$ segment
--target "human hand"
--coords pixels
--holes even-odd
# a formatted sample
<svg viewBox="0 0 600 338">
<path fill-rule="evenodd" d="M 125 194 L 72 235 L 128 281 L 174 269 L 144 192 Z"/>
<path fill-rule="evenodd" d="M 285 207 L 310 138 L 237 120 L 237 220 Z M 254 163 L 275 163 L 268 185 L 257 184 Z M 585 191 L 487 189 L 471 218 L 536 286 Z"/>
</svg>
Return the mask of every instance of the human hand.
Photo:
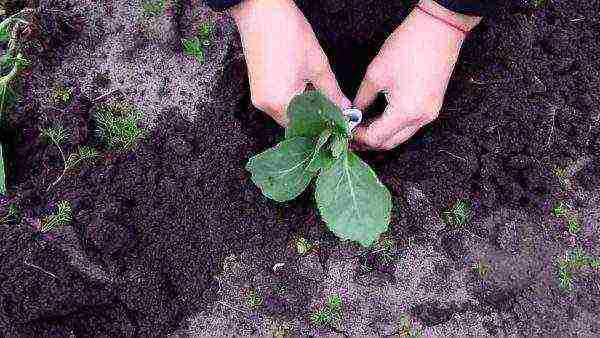
<svg viewBox="0 0 600 338">
<path fill-rule="evenodd" d="M 294 96 L 303 92 L 308 82 L 343 109 L 349 107 L 351 103 L 342 92 L 330 67 L 327 57 L 320 46 L 310 25 L 301 12 L 291 0 L 246 0 L 229 10 L 235 20 L 240 33 L 248 69 L 252 103 L 259 109 L 263 110 L 281 125 L 286 127 L 287 121 L 286 110 L 289 103 Z"/>
<path fill-rule="evenodd" d="M 386 41 L 379 53 L 370 65 L 355 100 L 355 106 L 363 110 L 373 102 L 379 92 L 385 92 L 388 105 L 382 115 L 367 125 L 357 126 L 354 136 L 354 147 L 360 150 L 391 150 L 411 137 L 423 126 L 436 119 L 443 102 L 446 89 L 465 37 L 464 33 L 416 8 Z M 442 17 L 468 31 L 480 23 L 481 17 L 468 17 L 448 10 L 430 0 L 423 0 L 420 5 L 437 16 Z"/>
</svg>

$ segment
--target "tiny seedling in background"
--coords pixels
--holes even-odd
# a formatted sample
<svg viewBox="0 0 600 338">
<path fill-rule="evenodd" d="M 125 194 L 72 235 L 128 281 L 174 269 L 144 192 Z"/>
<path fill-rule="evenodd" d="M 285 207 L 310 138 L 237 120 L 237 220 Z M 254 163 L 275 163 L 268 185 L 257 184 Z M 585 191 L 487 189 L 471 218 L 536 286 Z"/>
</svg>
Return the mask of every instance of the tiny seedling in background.
<svg viewBox="0 0 600 338">
<path fill-rule="evenodd" d="M 16 204 L 9 199 L 10 198 L 0 196 L 0 224 L 6 224 L 12 222 L 19 222 L 20 216 L 20 211 Z"/>
<path fill-rule="evenodd" d="M 246 298 L 246 303 L 250 309 L 254 310 L 258 308 L 263 304 L 263 300 L 261 296 L 260 296 L 255 288 L 251 288 L 247 291 Z"/>
<path fill-rule="evenodd" d="M 449 210 L 442 212 L 443 220 L 449 225 L 457 227 L 461 227 L 465 225 L 468 221 L 471 215 L 471 204 L 468 200 L 462 199 L 454 204 Z"/>
<path fill-rule="evenodd" d="M 202 22 L 198 27 L 198 32 L 197 36 L 203 46 L 206 46 L 210 45 L 210 42 L 212 34 L 212 26 L 207 22 Z"/>
<path fill-rule="evenodd" d="M 68 138 L 68 132 L 60 125 L 54 127 L 41 129 L 41 138 L 46 141 L 55 145 L 58 149 L 63 161 L 63 171 L 57 178 L 47 189 L 48 191 L 54 186 L 59 183 L 68 171 L 76 167 L 83 162 L 93 160 L 98 156 L 98 152 L 95 149 L 88 146 L 80 146 L 76 152 L 71 154 L 67 158 L 61 146 Z"/>
<path fill-rule="evenodd" d="M 167 1 L 165 0 L 141 0 L 143 1 L 142 6 L 143 9 L 147 16 L 159 16 L 163 14 L 166 8 Z"/>
<path fill-rule="evenodd" d="M 422 329 L 419 329 L 415 328 L 409 316 L 407 315 L 402 315 L 400 319 L 399 328 L 397 332 L 398 336 L 400 337 L 413 338 L 422 337 L 423 333 Z"/>
<path fill-rule="evenodd" d="M 477 262 L 473 267 L 473 271 L 475 271 L 479 276 L 479 277 L 483 279 L 484 278 L 491 272 L 491 267 L 487 264 L 483 262 L 479 261 L 481 262 Z"/>
<path fill-rule="evenodd" d="M 566 216 L 569 210 L 569 207 L 562 201 L 558 201 L 551 210 L 551 213 L 556 217 L 562 217 Z"/>
<path fill-rule="evenodd" d="M 52 97 L 53 100 L 55 104 L 59 104 L 66 105 L 70 104 L 73 98 L 72 89 L 68 87 L 64 86 L 58 86 L 54 91 Z"/>
<path fill-rule="evenodd" d="M 577 218 L 575 216 L 571 216 L 567 221 L 567 228 L 570 234 L 575 235 L 576 235 L 581 232 L 581 225 Z"/>
<path fill-rule="evenodd" d="M 57 209 L 55 213 L 46 217 L 42 219 L 40 225 L 39 232 L 44 233 L 50 232 L 60 226 L 65 226 L 71 223 L 72 219 L 72 210 L 70 202 L 64 200 L 57 203 Z"/>
<path fill-rule="evenodd" d="M 185 38 L 181 40 L 184 50 L 185 54 L 195 58 L 200 63 L 204 63 L 204 49 L 200 40 L 198 37 L 193 37 L 191 38 Z"/>
<path fill-rule="evenodd" d="M 574 272 L 587 267 L 594 268 L 598 268 L 600 265 L 600 258 L 594 258 L 586 255 L 582 248 L 577 248 L 566 254 L 565 258 L 559 258 L 557 263 L 557 272 L 559 283 L 559 288 L 566 292 L 572 291 Z"/>
<path fill-rule="evenodd" d="M 98 107 L 96 111 L 97 134 L 99 135 L 105 145 L 109 150 L 124 151 L 129 151 L 141 140 L 146 137 L 146 131 L 140 126 L 140 122 L 143 116 L 142 112 L 131 105 L 123 102 L 109 104 L 103 104 Z"/>
<path fill-rule="evenodd" d="M 298 254 L 298 255 L 302 256 L 306 255 L 311 252 L 311 250 L 314 248 L 314 244 L 310 243 L 308 240 L 303 237 L 299 237 L 296 241 L 296 250 Z"/>
<path fill-rule="evenodd" d="M 553 171 L 554 176 L 558 178 L 560 186 L 564 189 L 568 189 L 570 184 L 567 169 L 562 167 L 555 167 Z"/>
<path fill-rule="evenodd" d="M 311 314 L 310 319 L 313 324 L 317 326 L 328 326 L 332 325 L 334 321 L 342 321 L 343 304 L 342 297 L 338 294 L 333 295 L 329 296 L 324 306 L 319 308 L 315 312 Z"/>
</svg>

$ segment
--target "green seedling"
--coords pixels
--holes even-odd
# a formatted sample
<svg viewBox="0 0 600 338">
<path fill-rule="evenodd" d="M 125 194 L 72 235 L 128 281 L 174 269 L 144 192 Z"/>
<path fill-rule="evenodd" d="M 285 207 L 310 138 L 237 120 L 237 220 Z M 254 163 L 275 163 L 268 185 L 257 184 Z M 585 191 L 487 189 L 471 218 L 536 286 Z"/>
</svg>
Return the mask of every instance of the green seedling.
<svg viewBox="0 0 600 338">
<path fill-rule="evenodd" d="M 581 232 L 582 228 L 581 229 L 581 224 L 575 216 L 571 216 L 567 221 L 567 228 L 570 234 L 575 235 L 576 235 Z"/>
<path fill-rule="evenodd" d="M 20 218 L 20 211 L 16 204 L 15 203 L 11 203 L 5 208 L 7 209 L 2 211 L 4 211 L 4 215 L 0 215 L 0 224 L 5 224 L 11 222 L 18 222 Z"/>
<path fill-rule="evenodd" d="M 181 40 L 184 50 L 185 54 L 195 58 L 200 63 L 204 63 L 204 49 L 200 40 L 197 36 L 192 38 L 185 38 Z"/>
<path fill-rule="evenodd" d="M 260 307 L 263 303 L 263 299 L 262 298 L 258 293 L 256 289 L 252 288 L 247 291 L 246 298 L 246 303 L 250 309 L 255 310 Z"/>
<path fill-rule="evenodd" d="M 483 279 L 484 278 L 491 272 L 491 267 L 487 264 L 483 262 L 477 262 L 473 267 L 472 269 Z"/>
<path fill-rule="evenodd" d="M 61 201 L 57 203 L 57 208 L 56 212 L 52 215 L 45 217 L 41 222 L 40 232 L 45 233 L 49 232 L 55 229 L 60 226 L 65 226 L 71 223 L 72 219 L 72 210 L 71 205 L 69 201 Z"/>
<path fill-rule="evenodd" d="M 0 22 L 0 42 L 8 44 L 5 53 L 0 56 L 0 132 L 4 125 L 8 109 L 12 107 L 17 99 L 17 95 L 12 86 L 20 73 L 30 65 L 30 61 L 25 58 L 24 53 L 24 43 L 20 38 L 23 32 L 31 29 L 29 16 L 33 15 L 34 10 L 27 9 L 6 18 Z M 3 148 L 2 142 L 0 144 L 0 195 L 6 195 L 6 178 Z"/>
<path fill-rule="evenodd" d="M 298 254 L 298 255 L 303 256 L 308 254 L 314 248 L 314 244 L 311 243 L 303 237 L 299 237 L 296 241 L 296 250 Z"/>
<path fill-rule="evenodd" d="M 46 189 L 48 191 L 62 180 L 68 171 L 75 168 L 80 164 L 87 161 L 91 161 L 98 157 L 98 153 L 95 149 L 88 146 L 80 146 L 76 152 L 71 154 L 67 157 L 62 149 L 62 145 L 68 140 L 68 132 L 60 125 L 53 127 L 40 129 L 41 133 L 40 134 L 41 138 L 47 142 L 55 145 L 59 151 L 63 162 L 63 171 L 51 185 Z"/>
<path fill-rule="evenodd" d="M 198 30 L 197 36 L 201 42 L 202 45 L 207 46 L 210 44 L 210 40 L 212 35 L 212 27 L 208 22 L 204 22 L 199 25 Z"/>
<path fill-rule="evenodd" d="M 165 0 L 143 0 L 142 7 L 147 16 L 159 16 L 163 14 L 166 8 L 167 1 Z"/>
<path fill-rule="evenodd" d="M 402 315 L 400 319 L 400 326 L 397 332 L 398 336 L 401 337 L 413 338 L 422 337 L 423 333 L 422 329 L 418 329 L 414 327 L 412 322 L 409 316 L 407 315 Z"/>
<path fill-rule="evenodd" d="M 209 46 L 210 44 L 212 32 L 212 28 L 210 24 L 206 22 L 200 24 L 198 28 L 197 35 L 191 38 L 186 38 L 181 40 L 182 44 L 185 54 L 186 54 L 197 59 L 199 63 L 203 63 L 205 59 L 205 47 Z"/>
<path fill-rule="evenodd" d="M 574 272 L 586 268 L 596 268 L 600 267 L 600 258 L 594 258 L 587 255 L 585 253 L 581 248 L 576 248 L 567 254 L 565 258 L 558 259 L 557 273 L 559 282 L 559 288 L 566 292 L 572 291 L 573 287 L 573 282 Z"/>
<path fill-rule="evenodd" d="M 461 199 L 454 204 L 449 210 L 442 212 L 443 220 L 449 225 L 457 227 L 462 227 L 467 223 L 471 216 L 471 203 L 467 200 Z"/>
<path fill-rule="evenodd" d="M 570 209 L 563 201 L 558 201 L 551 210 L 551 213 L 556 217 L 562 217 L 566 216 Z"/>
<path fill-rule="evenodd" d="M 105 145 L 109 150 L 124 151 L 129 151 L 141 140 L 147 136 L 146 131 L 140 127 L 140 122 L 143 116 L 143 112 L 128 104 L 119 102 L 121 103 L 103 104 L 98 107 L 96 112 L 97 132 Z"/>
<path fill-rule="evenodd" d="M 317 326 L 328 326 L 332 325 L 336 321 L 342 321 L 343 303 L 342 298 L 338 293 L 329 297 L 326 302 L 324 306 L 318 309 L 313 313 L 311 314 L 310 319 L 313 324 Z"/>
<path fill-rule="evenodd" d="M 316 177 L 315 198 L 320 215 L 332 232 L 342 239 L 356 241 L 366 247 L 374 243 L 382 232 L 387 230 L 390 221 L 391 205 L 391 195 L 385 186 L 380 182 L 372 169 L 349 149 L 351 134 L 349 126 L 340 109 L 323 95 L 315 90 L 293 97 L 287 109 L 288 118 L 290 122 L 285 133 L 285 139 L 276 146 L 250 159 L 246 168 L 252 175 L 252 179 L 266 197 L 278 202 L 284 202 L 292 200 L 299 196 Z"/>
<path fill-rule="evenodd" d="M 52 97 L 53 101 L 57 104 L 67 105 L 70 104 L 73 98 L 72 89 L 68 87 L 64 86 L 58 86 L 54 91 Z"/>
</svg>

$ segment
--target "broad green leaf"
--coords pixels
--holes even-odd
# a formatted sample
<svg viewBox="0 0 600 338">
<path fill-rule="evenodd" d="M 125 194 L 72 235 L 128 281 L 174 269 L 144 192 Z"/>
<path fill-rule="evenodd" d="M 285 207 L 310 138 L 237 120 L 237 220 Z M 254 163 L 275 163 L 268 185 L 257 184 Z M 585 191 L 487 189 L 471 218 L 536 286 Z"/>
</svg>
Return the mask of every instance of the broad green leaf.
<svg viewBox="0 0 600 338">
<path fill-rule="evenodd" d="M 331 148 L 332 156 L 337 159 L 338 158 L 342 155 L 342 153 L 348 150 L 348 143 L 349 143 L 347 138 L 336 135 L 334 138 L 333 142 L 331 144 Z"/>
<path fill-rule="evenodd" d="M 312 158 L 307 169 L 312 172 L 316 172 L 320 170 L 323 166 L 323 160 L 322 155 L 323 155 L 321 151 L 326 142 L 328 141 L 331 135 L 331 131 L 329 129 L 325 129 L 321 134 L 317 140 Z"/>
<path fill-rule="evenodd" d="M 338 107 L 322 94 L 317 91 L 311 91 L 296 96 L 291 101 L 287 110 L 289 125 L 286 131 L 286 139 L 297 137 L 306 137 L 313 138 L 318 136 L 326 129 L 331 129 L 333 134 L 339 134 L 350 138 L 350 132 L 348 124 Z"/>
<path fill-rule="evenodd" d="M 0 194 L 5 195 L 6 195 L 6 190 L 5 173 L 4 158 L 2 145 L 0 142 Z"/>
<path fill-rule="evenodd" d="M 296 138 L 285 140 L 273 148 L 251 158 L 247 164 L 246 169 L 251 172 L 253 181 L 262 191 L 264 195 L 276 201 L 281 202 L 292 200 L 303 192 L 316 174 L 307 170 L 314 153 L 315 145 L 313 140 L 309 138 L 298 137 Z"/>
<path fill-rule="evenodd" d="M 370 245 L 377 240 L 380 234 L 387 230 L 390 221 L 391 203 L 391 195 L 385 186 L 380 183 L 372 169 L 352 152 L 343 152 L 329 169 L 321 171 L 316 183 L 315 195 L 320 214 L 328 225 L 329 229 L 342 239 L 357 241 L 365 247 Z"/>
</svg>

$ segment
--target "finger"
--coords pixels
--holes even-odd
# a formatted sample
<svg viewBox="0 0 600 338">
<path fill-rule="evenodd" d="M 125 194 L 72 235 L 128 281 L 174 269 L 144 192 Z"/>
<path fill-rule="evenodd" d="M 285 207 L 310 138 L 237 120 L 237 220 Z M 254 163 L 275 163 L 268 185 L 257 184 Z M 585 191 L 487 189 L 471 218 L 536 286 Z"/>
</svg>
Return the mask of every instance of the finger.
<svg viewBox="0 0 600 338">
<path fill-rule="evenodd" d="M 365 145 L 371 149 L 383 149 L 387 141 L 406 128 L 415 127 L 420 127 L 423 123 L 423 117 L 417 114 L 408 114 L 398 111 L 393 104 L 389 104 L 381 116 L 368 125 L 359 126 L 355 129 L 354 136 L 356 143 Z"/>
<path fill-rule="evenodd" d="M 359 109 L 364 110 L 375 100 L 380 89 L 378 85 L 367 77 L 365 77 L 359 89 L 356 97 L 354 101 L 354 105 Z"/>
<path fill-rule="evenodd" d="M 342 109 L 346 109 L 351 107 L 352 105 L 351 101 L 345 96 L 340 88 L 337 80 L 330 67 L 327 66 L 328 70 L 318 75 L 316 79 L 313 79 L 312 84 L 335 104 Z"/>
<path fill-rule="evenodd" d="M 390 150 L 395 148 L 409 139 L 421 128 L 419 127 L 410 127 L 402 130 L 395 135 L 384 143 L 382 147 L 385 150 Z"/>
</svg>

